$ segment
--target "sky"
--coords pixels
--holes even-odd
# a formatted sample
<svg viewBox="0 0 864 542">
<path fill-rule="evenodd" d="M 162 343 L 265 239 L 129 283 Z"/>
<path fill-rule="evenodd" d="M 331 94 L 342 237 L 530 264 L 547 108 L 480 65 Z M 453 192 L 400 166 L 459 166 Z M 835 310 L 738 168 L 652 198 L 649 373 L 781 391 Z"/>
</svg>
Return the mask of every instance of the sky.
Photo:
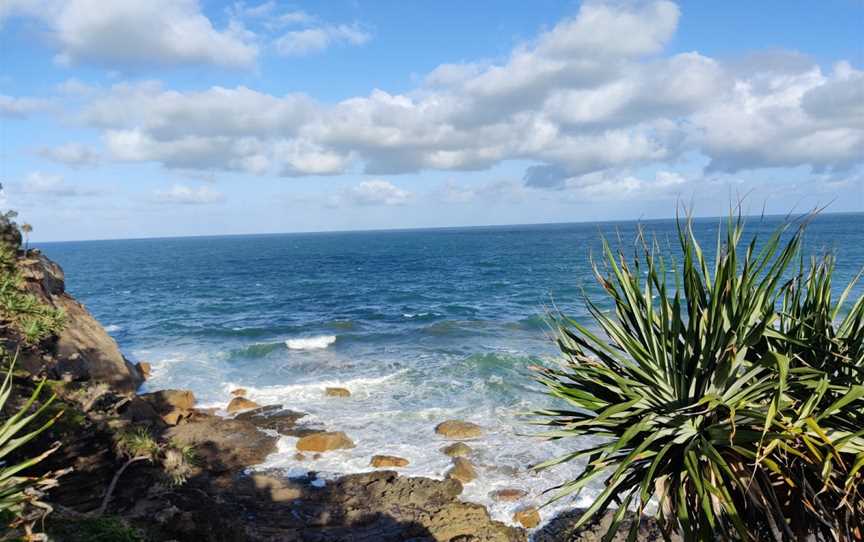
<svg viewBox="0 0 864 542">
<path fill-rule="evenodd" d="M 850 0 L 814 2 L 746 1 L 465 1 L 331 0 L 324 2 L 177 0 L 0 0 L 0 209 L 13 208 L 34 227 L 33 241 L 591 221 L 670 217 L 684 203 L 701 216 L 723 215 L 731 200 L 743 197 L 751 209 L 781 214 L 826 205 L 833 212 L 864 212 L 864 1 Z"/>
</svg>

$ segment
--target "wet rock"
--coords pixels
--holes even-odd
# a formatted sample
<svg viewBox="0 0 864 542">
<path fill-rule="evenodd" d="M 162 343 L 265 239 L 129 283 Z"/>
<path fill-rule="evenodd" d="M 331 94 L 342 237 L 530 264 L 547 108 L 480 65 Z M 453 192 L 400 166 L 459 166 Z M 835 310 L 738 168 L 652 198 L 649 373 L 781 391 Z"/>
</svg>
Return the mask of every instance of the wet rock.
<svg viewBox="0 0 864 542">
<path fill-rule="evenodd" d="M 526 491 L 516 488 L 504 488 L 490 492 L 489 497 L 493 500 L 499 502 L 513 502 L 523 498 L 527 495 Z"/>
<path fill-rule="evenodd" d="M 526 507 L 515 512 L 513 518 L 513 519 L 527 529 L 532 529 L 538 526 L 541 520 L 539 512 L 535 507 Z"/>
<path fill-rule="evenodd" d="M 370 462 L 370 466 L 377 468 L 402 467 L 409 465 L 409 460 L 397 456 L 381 455 L 374 455 Z"/>
<path fill-rule="evenodd" d="M 306 456 L 303 454 L 299 452 L 297 452 L 296 454 L 295 452 L 294 459 L 297 461 L 304 461 L 306 460 Z"/>
<path fill-rule="evenodd" d="M 270 436 L 258 430 L 256 426 L 249 421 L 214 417 L 207 417 L 206 419 L 186 423 L 167 429 L 165 436 L 180 445 L 192 445 L 196 455 L 204 466 L 218 472 L 240 469 L 263 462 L 268 455 L 276 450 L 277 437 Z"/>
<path fill-rule="evenodd" d="M 231 395 L 235 397 L 245 397 L 247 394 L 247 390 L 243 388 L 238 388 L 231 391 Z"/>
<path fill-rule="evenodd" d="M 353 441 L 343 432 L 320 432 L 302 437 L 297 441 L 296 448 L 298 451 L 317 452 L 324 452 L 339 449 L 355 448 Z"/>
<path fill-rule="evenodd" d="M 299 420 L 307 415 L 305 413 L 284 409 L 279 405 L 268 405 L 239 413 L 235 417 L 235 419 L 247 420 L 253 423 L 258 427 L 262 429 L 275 431 L 282 435 L 298 437 L 302 437 L 311 434 L 321 432 L 322 428 L 306 425 L 300 426 L 296 425 Z"/>
<path fill-rule="evenodd" d="M 458 457 L 453 459 L 453 467 L 446 473 L 447 478 L 458 480 L 460 483 L 465 484 L 470 482 L 477 478 L 477 473 L 470 461 L 462 457 Z"/>
<path fill-rule="evenodd" d="M 229 413 L 237 412 L 242 410 L 246 410 L 259 407 L 259 405 L 253 401 L 250 400 L 243 397 L 237 397 L 233 398 L 226 407 L 226 411 Z"/>
<path fill-rule="evenodd" d="M 437 425 L 435 429 L 436 433 L 448 439 L 455 440 L 463 440 L 477 438 L 482 436 L 482 428 L 476 424 L 459 420 L 448 420 Z"/>
<path fill-rule="evenodd" d="M 136 363 L 136 367 L 141 375 L 145 380 L 150 378 L 152 371 L 152 366 L 149 362 L 143 361 L 139 361 L 141 362 Z"/>
<path fill-rule="evenodd" d="M 325 395 L 332 397 L 349 397 L 351 394 L 349 390 L 345 388 L 337 387 L 329 387 L 325 389 Z"/>
<path fill-rule="evenodd" d="M 469 455 L 473 451 L 471 447 L 466 444 L 462 442 L 457 442 L 450 445 L 446 446 L 441 449 L 442 453 L 451 457 L 464 457 Z"/>
</svg>

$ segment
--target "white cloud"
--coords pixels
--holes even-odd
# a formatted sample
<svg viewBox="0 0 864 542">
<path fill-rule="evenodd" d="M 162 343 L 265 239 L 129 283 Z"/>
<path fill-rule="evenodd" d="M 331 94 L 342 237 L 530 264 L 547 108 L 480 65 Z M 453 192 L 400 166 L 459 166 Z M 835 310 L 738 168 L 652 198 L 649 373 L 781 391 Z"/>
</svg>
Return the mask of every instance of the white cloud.
<svg viewBox="0 0 864 542">
<path fill-rule="evenodd" d="M 81 113 L 82 121 L 101 130 L 108 154 L 116 160 L 157 162 L 171 168 L 246 172 L 259 175 L 330 175 L 361 170 L 371 176 L 429 170 L 482 170 L 511 159 L 528 163 L 523 182 L 531 188 L 572 190 L 599 197 L 619 185 L 623 194 L 670 188 L 660 179 L 642 179 L 627 173 L 651 164 L 666 170 L 688 153 L 705 156 L 712 172 L 802 166 L 830 172 L 861 164 L 864 123 L 861 94 L 862 72 L 841 61 L 829 74 L 803 56 L 771 51 L 740 61 L 720 61 L 695 52 L 663 55 L 663 49 L 673 35 L 679 18 L 678 8 L 668 1 L 584 3 L 578 13 L 517 47 L 502 61 L 442 65 L 431 72 L 417 89 L 399 95 L 378 89 L 330 105 L 301 94 L 272 95 L 244 87 L 181 91 L 166 90 L 158 83 L 121 84 L 96 93 Z M 307 52 L 333 43 L 324 23 L 306 28 L 302 26 L 285 44 L 286 52 Z M 275 18 L 278 7 L 266 3 L 246 6 L 244 18 Z"/>
<path fill-rule="evenodd" d="M 21 184 L 15 187 L 16 192 L 27 195 L 59 197 L 78 197 L 98 195 L 100 193 L 96 190 L 81 188 L 67 184 L 62 176 L 44 173 L 39 171 L 36 171 L 29 174 Z"/>
<path fill-rule="evenodd" d="M 364 181 L 355 186 L 348 189 L 333 198 L 330 203 L 334 205 L 349 204 L 367 206 L 388 205 L 386 206 L 402 205 L 409 202 L 413 196 L 411 193 L 394 185 L 391 182 L 379 179 Z"/>
<path fill-rule="evenodd" d="M 254 66 L 258 51 L 254 37 L 240 26 L 233 24 L 224 29 L 216 29 L 203 13 L 197 0 L 114 0 L 107 2 L 99 0 L 17 0 L 0 10 L 0 18 L 16 15 L 34 17 L 43 20 L 59 50 L 57 61 L 62 64 L 92 63 L 125 69 L 132 65 L 152 65 L 211 64 L 223 66 L 248 68 Z"/>
<path fill-rule="evenodd" d="M 175 184 L 166 190 L 157 190 L 154 194 L 154 200 L 159 203 L 189 205 L 197 205 L 218 203 L 224 201 L 224 195 L 207 186 L 201 186 L 197 188 L 179 184 Z"/>
<path fill-rule="evenodd" d="M 50 101 L 27 97 L 14 97 L 0 94 L 0 117 L 13 118 L 24 118 L 32 114 L 45 111 L 49 109 L 51 105 Z"/>
<path fill-rule="evenodd" d="M 54 147 L 47 147 L 39 150 L 40 155 L 52 161 L 64 164 L 73 167 L 96 165 L 99 161 L 99 155 L 89 147 L 78 143 L 73 142 Z"/>
<path fill-rule="evenodd" d="M 320 26 L 290 31 L 275 40 L 274 44 L 278 53 L 285 56 L 301 56 L 322 51 L 333 45 L 345 44 L 350 45 L 361 45 L 367 43 L 373 36 L 356 23 L 351 25 L 344 24 Z"/>
</svg>

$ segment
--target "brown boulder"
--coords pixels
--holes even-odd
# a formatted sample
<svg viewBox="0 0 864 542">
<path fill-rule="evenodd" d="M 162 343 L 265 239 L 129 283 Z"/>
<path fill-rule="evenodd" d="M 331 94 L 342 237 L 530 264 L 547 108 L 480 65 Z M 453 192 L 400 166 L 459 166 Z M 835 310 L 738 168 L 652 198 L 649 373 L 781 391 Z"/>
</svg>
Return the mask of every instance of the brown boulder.
<svg viewBox="0 0 864 542">
<path fill-rule="evenodd" d="M 541 520 L 538 510 L 534 507 L 526 507 L 515 512 L 513 518 L 513 519 L 527 529 L 532 529 L 538 526 Z"/>
<path fill-rule="evenodd" d="M 323 452 L 338 449 L 354 448 L 355 446 L 352 440 L 343 432 L 320 432 L 302 437 L 297 441 L 296 448 L 298 451 L 317 452 Z"/>
<path fill-rule="evenodd" d="M 251 409 L 259 407 L 259 405 L 253 401 L 250 400 L 243 397 L 237 397 L 233 398 L 229 403 L 226 408 L 228 413 L 233 413 L 238 411 Z"/>
<path fill-rule="evenodd" d="M 377 468 L 402 467 L 409 465 L 409 460 L 397 456 L 381 455 L 374 455 L 371 460 L 370 466 Z"/>
<path fill-rule="evenodd" d="M 165 434 L 166 438 L 180 445 L 193 445 L 196 456 L 204 466 L 218 472 L 241 469 L 263 462 L 270 453 L 276 451 L 277 437 L 270 436 L 260 431 L 250 421 L 213 417 L 207 417 L 203 419 L 189 422 L 169 428 Z"/>
<path fill-rule="evenodd" d="M 177 425 L 181 419 L 188 417 L 194 407 L 196 400 L 192 392 L 188 390 L 177 390 L 169 389 L 140 395 L 139 397 L 151 405 L 154 409 L 168 425 Z"/>
<path fill-rule="evenodd" d="M 467 456 L 473 451 L 471 447 L 466 444 L 462 442 L 456 442 L 441 449 L 442 453 L 451 457 L 462 457 Z"/>
<path fill-rule="evenodd" d="M 136 364 L 136 367 L 141 375 L 145 380 L 150 378 L 152 371 L 152 367 L 150 363 L 145 361 L 141 361 Z"/>
<path fill-rule="evenodd" d="M 478 477 L 472 464 L 466 459 L 462 457 L 458 457 L 453 459 L 453 466 L 446 474 L 447 478 L 455 479 L 464 484 L 469 483 Z"/>
<path fill-rule="evenodd" d="M 489 495 L 492 500 L 499 502 L 512 502 L 517 501 L 527 495 L 527 492 L 523 490 L 515 488 L 505 488 L 492 491 Z"/>
<path fill-rule="evenodd" d="M 455 440 L 463 440 L 476 438 L 482 436 L 482 428 L 476 424 L 459 420 L 448 420 L 437 425 L 435 429 L 436 433 L 448 439 Z"/>
<path fill-rule="evenodd" d="M 333 397 L 349 397 L 351 394 L 349 390 L 345 388 L 337 387 L 329 387 L 325 389 L 325 395 Z"/>
<path fill-rule="evenodd" d="M 237 397 L 245 397 L 247 394 L 247 390 L 243 388 L 238 388 L 231 391 L 231 395 Z"/>
</svg>

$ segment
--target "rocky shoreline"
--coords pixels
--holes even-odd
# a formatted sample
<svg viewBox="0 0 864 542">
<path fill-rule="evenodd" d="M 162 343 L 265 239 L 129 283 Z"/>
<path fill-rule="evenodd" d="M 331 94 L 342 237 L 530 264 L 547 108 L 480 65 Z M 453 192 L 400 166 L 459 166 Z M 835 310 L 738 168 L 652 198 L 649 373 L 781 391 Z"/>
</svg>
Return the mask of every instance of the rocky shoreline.
<svg viewBox="0 0 864 542">
<path fill-rule="evenodd" d="M 20 452 L 24 454 L 58 440 L 64 445 L 36 468 L 44 470 L 73 467 L 48 497 L 55 511 L 49 516 L 56 540 L 76 540 L 73 526 L 96 516 L 111 480 L 116 477 L 116 489 L 106 507 L 107 513 L 140 530 L 146 540 L 214 540 L 390 541 L 511 542 L 563 540 L 599 540 L 603 531 L 570 529 L 576 517 L 555 518 L 537 530 L 542 518 L 535 507 L 515 505 L 514 526 L 492 520 L 484 506 L 459 500 L 463 486 L 479 476 L 470 459 L 470 440 L 482 437 L 482 427 L 458 420 L 442 420 L 435 429 L 443 452 L 453 461 L 443 480 L 402 476 L 390 469 L 406 466 L 408 459 L 385 455 L 370 456 L 370 466 L 379 470 L 325 481 L 315 476 L 314 461 L 318 454 L 355 446 L 350 437 L 337 430 L 306 423 L 304 413 L 291 410 L 289 405 L 256 405 L 239 389 L 232 391 L 225 418 L 210 410 L 196 408 L 194 394 L 183 389 L 136 394 L 149 372 L 147 363 L 132 364 L 122 355 L 113 339 L 79 302 L 66 293 L 62 268 L 34 249 L 18 258 L 26 289 L 46 304 L 63 310 L 68 318 L 62 332 L 36 345 L 26 345 L 6 328 L 0 337 L 8 352 L 19 351 L 19 366 L 35 377 L 20 384 L 22 397 L 38 377 L 46 377 L 59 399 L 55 407 L 66 411 L 58 424 Z M 161 445 L 191 450 L 195 458 L 183 473 L 184 484 L 171 483 L 157 462 L 139 461 L 126 464 L 117 444 L 119 435 L 143 429 Z M 310 461 L 309 475 L 288 480 L 278 474 L 251 470 L 275 450 L 280 435 L 297 437 L 297 460 Z M 495 500 L 519 503 L 527 494 L 516 487 L 496 490 Z M 350 395 L 350 390 L 330 387 L 324 392 L 335 399 Z M 650 527 L 639 539 L 654 539 Z"/>
</svg>

